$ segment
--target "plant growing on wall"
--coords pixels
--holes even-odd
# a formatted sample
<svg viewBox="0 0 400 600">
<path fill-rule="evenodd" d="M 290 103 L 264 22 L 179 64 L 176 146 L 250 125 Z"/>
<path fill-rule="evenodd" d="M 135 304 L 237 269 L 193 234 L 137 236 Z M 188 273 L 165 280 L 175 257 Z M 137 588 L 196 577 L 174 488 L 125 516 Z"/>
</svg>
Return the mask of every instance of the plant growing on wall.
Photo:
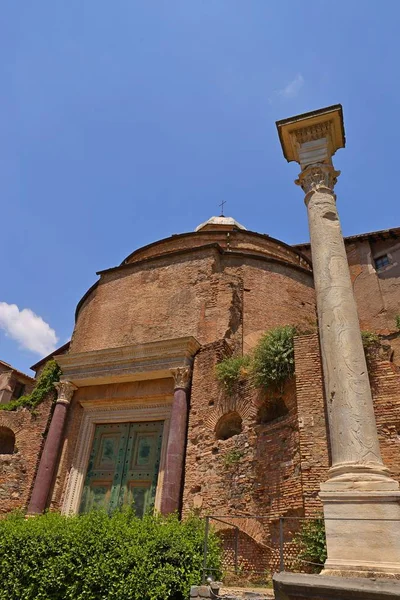
<svg viewBox="0 0 400 600">
<path fill-rule="evenodd" d="M 295 537 L 293 541 L 299 546 L 299 550 L 298 558 L 302 566 L 308 566 L 311 571 L 320 572 L 327 557 L 327 553 L 325 529 L 325 524 L 322 516 L 312 520 L 307 520 L 303 521 L 300 531 Z"/>
<path fill-rule="evenodd" d="M 362 341 L 364 349 L 367 349 L 376 346 L 378 346 L 380 342 L 380 338 L 379 337 L 376 333 L 368 331 L 362 331 L 361 333 Z"/>
<path fill-rule="evenodd" d="M 236 449 L 232 449 L 225 454 L 223 458 L 223 463 L 225 468 L 227 469 L 239 463 L 244 454 L 240 450 Z"/>
<path fill-rule="evenodd" d="M 252 372 L 254 383 L 257 387 L 262 387 L 266 389 L 282 389 L 284 384 L 294 373 L 294 337 L 297 332 L 294 326 L 287 325 L 275 328 L 265 333 L 261 338 L 255 349 L 252 364 Z"/>
<path fill-rule="evenodd" d="M 395 317 L 395 325 L 397 329 L 400 329 L 400 314 L 397 314 Z"/>
<path fill-rule="evenodd" d="M 233 394 L 239 382 L 245 379 L 248 373 L 250 364 L 250 358 L 247 354 L 242 356 L 234 356 L 226 358 L 216 365 L 215 369 L 217 378 L 224 386 L 229 395 Z"/>
<path fill-rule="evenodd" d="M 54 390 L 54 383 L 59 380 L 61 369 L 54 360 L 48 361 L 39 377 L 38 377 L 37 382 L 33 390 L 30 394 L 22 396 L 5 404 L 0 404 L 0 410 L 11 411 L 17 410 L 19 408 L 23 408 L 34 409 L 44 400 L 49 393 Z"/>
</svg>

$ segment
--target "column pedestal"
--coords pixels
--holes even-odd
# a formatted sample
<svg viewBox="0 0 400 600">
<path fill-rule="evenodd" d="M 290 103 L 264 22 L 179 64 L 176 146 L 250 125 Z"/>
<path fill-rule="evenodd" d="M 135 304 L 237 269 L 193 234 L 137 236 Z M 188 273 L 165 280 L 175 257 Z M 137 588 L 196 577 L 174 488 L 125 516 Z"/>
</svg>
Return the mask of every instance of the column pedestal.
<svg viewBox="0 0 400 600">
<path fill-rule="evenodd" d="M 47 502 L 55 471 L 60 448 L 69 405 L 73 394 L 77 388 L 71 383 L 67 381 L 61 381 L 54 384 L 58 392 L 58 397 L 41 457 L 30 500 L 27 513 L 30 515 L 42 514 L 47 506 Z"/>
<path fill-rule="evenodd" d="M 190 367 L 183 367 L 172 370 L 175 381 L 174 397 L 171 414 L 170 427 L 167 447 L 161 503 L 161 514 L 168 514 L 179 510 L 180 506 L 185 448 L 186 444 L 188 409 L 188 404 L 187 391 L 190 379 Z"/>
</svg>

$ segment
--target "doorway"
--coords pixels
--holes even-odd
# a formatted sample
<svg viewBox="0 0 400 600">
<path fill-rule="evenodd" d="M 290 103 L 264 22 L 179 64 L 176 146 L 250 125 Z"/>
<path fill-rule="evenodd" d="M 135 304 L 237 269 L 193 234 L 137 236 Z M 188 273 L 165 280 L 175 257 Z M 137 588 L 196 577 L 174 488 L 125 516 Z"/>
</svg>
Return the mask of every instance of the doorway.
<svg viewBox="0 0 400 600">
<path fill-rule="evenodd" d="M 164 421 L 159 421 L 146 422 L 122 423 L 96 425 L 79 511 L 81 513 L 96 509 L 102 508 L 110 512 L 123 506 L 131 506 L 140 517 L 153 506 L 156 492 L 161 450 L 162 436 Z"/>
</svg>

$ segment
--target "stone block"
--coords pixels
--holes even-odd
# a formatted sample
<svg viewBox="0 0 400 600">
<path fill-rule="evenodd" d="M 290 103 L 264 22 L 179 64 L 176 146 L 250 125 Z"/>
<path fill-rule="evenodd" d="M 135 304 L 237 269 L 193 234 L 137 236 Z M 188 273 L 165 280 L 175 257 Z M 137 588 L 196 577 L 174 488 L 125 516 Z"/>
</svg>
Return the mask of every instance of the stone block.
<svg viewBox="0 0 400 600">
<path fill-rule="evenodd" d="M 283 572 L 273 575 L 273 583 L 275 596 L 275 600 L 301 600 L 310 599 L 323 600 L 395 600 L 400 598 L 400 586 L 399 582 L 380 579 L 329 577 L 318 575 L 309 575 Z"/>
<path fill-rule="evenodd" d="M 197 589 L 198 591 L 198 595 L 202 598 L 210 598 L 211 596 L 211 591 L 209 587 L 204 585 L 200 586 L 199 585 Z"/>
</svg>

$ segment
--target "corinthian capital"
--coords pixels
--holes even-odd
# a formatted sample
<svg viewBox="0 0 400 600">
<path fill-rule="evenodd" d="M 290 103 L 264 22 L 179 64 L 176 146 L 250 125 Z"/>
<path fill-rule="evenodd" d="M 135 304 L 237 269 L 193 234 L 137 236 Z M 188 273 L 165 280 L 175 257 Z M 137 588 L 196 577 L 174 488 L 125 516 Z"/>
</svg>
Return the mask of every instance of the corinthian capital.
<svg viewBox="0 0 400 600">
<path fill-rule="evenodd" d="M 72 398 L 74 391 L 78 389 L 75 385 L 68 381 L 59 381 L 54 384 L 58 394 L 57 403 L 65 404 L 69 404 Z"/>
<path fill-rule="evenodd" d="M 174 379 L 174 384 L 175 382 L 174 389 L 187 389 L 189 385 L 190 381 L 191 369 L 189 366 L 184 366 L 182 367 L 178 367 L 170 370 Z"/>
<path fill-rule="evenodd" d="M 300 173 L 299 178 L 294 182 L 302 188 L 306 195 L 310 192 L 315 192 L 321 189 L 332 192 L 337 181 L 337 177 L 340 175 L 340 171 L 336 171 L 332 165 L 326 164 L 314 164 L 307 167 Z"/>
</svg>

